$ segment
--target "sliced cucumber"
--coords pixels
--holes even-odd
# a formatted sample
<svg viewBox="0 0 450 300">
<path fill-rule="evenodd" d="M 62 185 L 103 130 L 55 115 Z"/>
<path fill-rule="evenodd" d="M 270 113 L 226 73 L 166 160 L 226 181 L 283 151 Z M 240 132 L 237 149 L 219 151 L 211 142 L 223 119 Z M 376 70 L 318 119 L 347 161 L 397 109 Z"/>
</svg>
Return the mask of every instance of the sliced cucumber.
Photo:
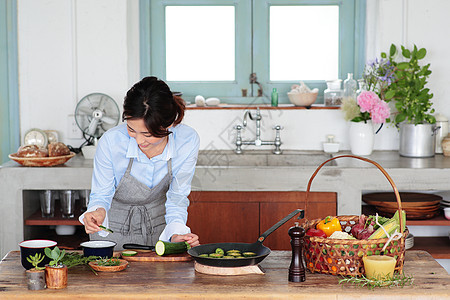
<svg viewBox="0 0 450 300">
<path fill-rule="evenodd" d="M 162 255 L 177 254 L 183 253 L 190 249 L 192 247 L 186 242 L 175 242 L 177 243 L 165 242 L 161 240 L 157 242 L 155 246 L 155 250 L 156 254 L 162 256 Z"/>
<path fill-rule="evenodd" d="M 128 257 L 137 255 L 138 252 L 136 251 L 131 250 L 128 250 L 121 252 L 121 255 L 124 256 L 128 256 Z"/>
</svg>

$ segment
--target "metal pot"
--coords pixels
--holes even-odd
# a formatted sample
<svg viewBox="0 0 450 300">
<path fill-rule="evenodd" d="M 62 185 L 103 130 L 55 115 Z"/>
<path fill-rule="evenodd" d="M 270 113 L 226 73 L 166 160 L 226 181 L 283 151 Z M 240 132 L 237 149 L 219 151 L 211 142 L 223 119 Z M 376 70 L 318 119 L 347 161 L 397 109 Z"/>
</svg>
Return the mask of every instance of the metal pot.
<svg viewBox="0 0 450 300">
<path fill-rule="evenodd" d="M 400 131 L 400 136 L 399 153 L 401 156 L 412 157 L 433 157 L 435 153 L 435 140 L 436 128 L 435 124 L 420 124 L 416 125 L 403 123 L 399 125 Z"/>
</svg>

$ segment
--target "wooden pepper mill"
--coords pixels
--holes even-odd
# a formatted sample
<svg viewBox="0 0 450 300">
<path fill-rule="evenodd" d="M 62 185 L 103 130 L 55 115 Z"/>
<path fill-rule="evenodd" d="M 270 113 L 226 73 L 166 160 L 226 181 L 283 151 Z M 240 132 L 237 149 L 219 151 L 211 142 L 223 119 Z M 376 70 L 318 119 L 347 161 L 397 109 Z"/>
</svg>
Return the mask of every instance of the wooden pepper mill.
<svg viewBox="0 0 450 300">
<path fill-rule="evenodd" d="M 295 222 L 295 226 L 291 227 L 288 232 L 291 238 L 292 256 L 291 265 L 290 263 L 288 280 L 291 282 L 303 282 L 306 280 L 305 269 L 303 262 L 303 247 L 305 231 L 304 228 L 300 227 L 298 222 Z"/>
</svg>

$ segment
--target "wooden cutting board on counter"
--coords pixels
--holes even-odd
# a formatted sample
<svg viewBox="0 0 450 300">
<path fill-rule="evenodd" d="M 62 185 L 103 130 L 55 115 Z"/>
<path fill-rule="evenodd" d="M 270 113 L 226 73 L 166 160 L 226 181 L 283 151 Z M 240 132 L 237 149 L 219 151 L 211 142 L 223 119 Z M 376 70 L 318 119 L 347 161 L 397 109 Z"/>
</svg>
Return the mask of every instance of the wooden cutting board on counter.
<svg viewBox="0 0 450 300">
<path fill-rule="evenodd" d="M 187 253 L 180 254 L 176 254 L 160 256 L 155 253 L 157 252 L 152 251 L 148 251 L 132 250 L 138 252 L 138 254 L 134 256 L 121 256 L 119 251 L 115 256 L 119 256 L 123 259 L 132 262 L 174 262 L 191 261 L 192 257 Z"/>
</svg>

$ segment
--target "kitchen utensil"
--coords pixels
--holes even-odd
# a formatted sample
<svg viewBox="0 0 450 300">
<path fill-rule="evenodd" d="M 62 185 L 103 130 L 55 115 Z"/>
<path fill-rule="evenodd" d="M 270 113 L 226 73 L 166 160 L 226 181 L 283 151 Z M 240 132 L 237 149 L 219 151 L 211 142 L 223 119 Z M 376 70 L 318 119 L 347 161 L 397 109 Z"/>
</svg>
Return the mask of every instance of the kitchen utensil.
<svg viewBox="0 0 450 300">
<path fill-rule="evenodd" d="M 138 244 L 126 243 L 128 244 L 123 244 L 123 248 L 126 249 L 134 249 L 149 250 L 153 251 L 155 248 L 156 247 L 152 246 Z"/>
<path fill-rule="evenodd" d="M 237 267 L 255 265 L 260 262 L 271 253 L 271 250 L 262 244 L 267 237 L 269 235 L 297 214 L 300 213 L 299 219 L 303 218 L 304 214 L 304 210 L 300 209 L 297 209 L 289 214 L 266 231 L 259 237 L 255 243 L 216 243 L 200 245 L 192 248 L 188 250 L 188 254 L 192 256 L 198 263 L 211 266 L 222 267 Z M 201 254 L 209 253 L 213 253 L 218 247 L 226 251 L 235 249 L 243 252 L 252 252 L 256 253 L 256 256 L 250 257 L 238 258 L 222 259 L 206 257 L 200 257 Z"/>
<path fill-rule="evenodd" d="M 18 157 L 15 153 L 8 155 L 9 158 L 14 161 L 24 166 L 29 167 L 47 167 L 60 165 L 65 163 L 70 159 L 76 155 L 75 153 L 71 152 L 71 154 L 62 156 L 48 157 Z"/>
<path fill-rule="evenodd" d="M 52 190 L 41 190 L 39 194 L 40 200 L 41 212 L 41 216 L 44 218 L 54 217 L 55 202 L 55 198 L 53 194 Z"/>
<path fill-rule="evenodd" d="M 114 247 L 118 244 L 112 241 L 96 240 L 98 241 L 89 241 L 81 243 L 80 245 L 83 249 L 83 254 L 85 257 L 92 256 L 99 256 L 103 258 L 109 258 L 113 256 Z"/>
<path fill-rule="evenodd" d="M 81 207 L 82 211 L 85 211 L 87 209 L 89 202 L 90 198 L 90 194 L 91 190 L 87 189 L 88 190 L 80 190 L 79 192 L 79 196 L 81 203 Z"/>
<path fill-rule="evenodd" d="M 44 257 L 43 261 L 38 264 L 39 267 L 43 267 L 50 262 L 50 258 L 47 257 L 44 252 L 44 249 L 48 247 L 50 248 L 56 246 L 57 242 L 49 240 L 26 240 L 19 243 L 20 249 L 21 261 L 22 265 L 25 269 L 29 269 L 33 267 L 31 263 L 27 261 L 26 257 L 33 256 L 37 253 L 40 253 Z"/>
</svg>

